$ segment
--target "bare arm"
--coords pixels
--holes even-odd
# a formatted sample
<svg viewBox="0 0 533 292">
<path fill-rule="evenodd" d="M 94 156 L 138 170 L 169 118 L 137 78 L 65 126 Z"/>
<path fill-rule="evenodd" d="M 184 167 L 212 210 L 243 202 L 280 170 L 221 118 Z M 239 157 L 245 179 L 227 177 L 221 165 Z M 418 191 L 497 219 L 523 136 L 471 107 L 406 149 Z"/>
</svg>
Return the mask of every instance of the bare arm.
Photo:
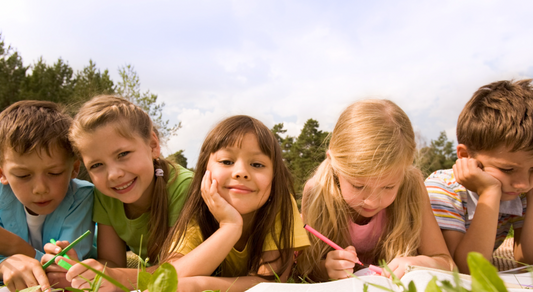
<svg viewBox="0 0 533 292">
<path fill-rule="evenodd" d="M 451 257 L 442 233 L 434 216 L 428 196 L 424 196 L 424 200 L 422 212 L 422 225 L 421 240 L 418 252 L 420 256 L 427 256 L 431 258 L 425 260 L 426 266 L 451 271 L 455 266 Z"/>
<path fill-rule="evenodd" d="M 524 225 L 520 228 L 514 230 L 514 254 L 515 260 L 521 262 L 529 264 L 533 264 L 533 207 L 528 207 L 526 211 Z M 533 191 L 530 191 L 527 196 L 527 202 L 533 204 Z"/>
<path fill-rule="evenodd" d="M 461 273 L 469 273 L 467 262 L 467 257 L 468 253 L 473 251 L 481 253 L 486 259 L 491 260 L 494 246 L 494 241 L 496 236 L 501 196 L 501 185 L 498 180 L 482 170 L 478 165 L 476 160 L 468 158 L 457 159 L 457 162 L 453 168 L 457 181 L 470 190 L 477 193 L 479 198 L 474 217 L 468 229 L 465 234 L 455 231 L 445 231 L 444 236 L 446 243 L 453 258 Z"/>
<path fill-rule="evenodd" d="M 97 239 L 98 251 L 98 259 L 101 263 L 106 264 L 107 262 L 107 267 L 126 267 L 127 263 L 126 254 L 126 245 L 124 241 L 120 238 L 112 226 L 102 224 L 98 224 L 98 235 Z"/>
<path fill-rule="evenodd" d="M 4 229 L 5 228 L 0 228 L 0 254 L 7 257 L 17 254 L 22 254 L 32 258 L 34 258 L 36 253 L 34 248 L 27 242 L 17 235 L 11 232 Z"/>
<path fill-rule="evenodd" d="M 262 265 L 258 272 L 258 276 L 226 277 L 194 276 L 195 277 L 179 278 L 178 291 L 202 291 L 206 290 L 235 291 L 244 291 L 261 282 L 274 282 L 277 274 L 281 282 L 286 282 L 292 270 L 292 258 L 290 258 L 291 263 L 282 274 L 281 269 L 282 265 L 281 258 L 272 263 Z M 268 251 L 263 253 L 263 259 L 266 261 L 277 258 L 280 253 L 277 251 Z"/>
</svg>

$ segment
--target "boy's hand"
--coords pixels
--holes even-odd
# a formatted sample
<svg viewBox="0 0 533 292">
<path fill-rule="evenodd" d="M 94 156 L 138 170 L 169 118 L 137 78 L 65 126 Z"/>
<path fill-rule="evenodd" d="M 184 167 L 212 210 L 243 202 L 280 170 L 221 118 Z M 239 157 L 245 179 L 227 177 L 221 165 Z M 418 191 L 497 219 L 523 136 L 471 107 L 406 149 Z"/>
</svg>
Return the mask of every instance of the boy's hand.
<svg viewBox="0 0 533 292">
<path fill-rule="evenodd" d="M 63 288 L 70 287 L 71 283 L 66 280 L 66 276 L 67 270 L 55 263 L 46 268 L 46 274 L 49 280 L 49 282 L 53 284 L 55 288 Z M 69 241 L 57 241 L 56 244 L 48 243 L 44 246 L 44 250 L 46 253 L 41 259 L 41 264 L 43 265 L 50 260 L 57 254 L 69 245 Z M 67 252 L 68 256 L 78 262 L 77 254 L 73 248 Z"/>
<path fill-rule="evenodd" d="M 335 250 L 328 252 L 325 262 L 325 265 L 329 278 L 334 280 L 347 278 L 352 275 L 356 262 L 358 262 L 358 258 L 354 246 L 349 246 L 344 250 Z"/>
<path fill-rule="evenodd" d="M 202 196 L 204 200 L 210 211 L 221 226 L 225 224 L 232 224 L 242 226 L 243 222 L 241 214 L 231 205 L 223 198 L 222 198 L 218 192 L 218 182 L 211 178 L 211 174 L 209 170 L 207 170 L 202 180 L 201 191 Z"/>
<path fill-rule="evenodd" d="M 7 258 L 0 265 L 0 273 L 7 288 L 12 292 L 39 285 L 41 286 L 41 292 L 50 289 L 49 281 L 40 263 L 35 259 L 21 254 L 17 254 Z"/>
<path fill-rule="evenodd" d="M 46 263 L 49 260 L 59 253 L 71 243 L 67 241 L 57 241 L 56 244 L 48 243 L 44 246 L 44 252 L 46 253 L 41 260 L 42 264 Z M 75 261 L 79 261 L 77 254 L 74 249 L 70 249 L 66 254 L 71 259 Z M 44 257 L 47 257 L 47 259 L 43 261 Z"/>
<path fill-rule="evenodd" d="M 471 158 L 461 158 L 456 161 L 453 167 L 454 174 L 457 181 L 459 183 L 469 190 L 476 193 L 480 196 L 488 190 L 491 189 L 495 191 L 501 196 L 501 182 L 497 179 L 488 173 L 483 170 L 483 166 L 475 159 Z"/>
</svg>

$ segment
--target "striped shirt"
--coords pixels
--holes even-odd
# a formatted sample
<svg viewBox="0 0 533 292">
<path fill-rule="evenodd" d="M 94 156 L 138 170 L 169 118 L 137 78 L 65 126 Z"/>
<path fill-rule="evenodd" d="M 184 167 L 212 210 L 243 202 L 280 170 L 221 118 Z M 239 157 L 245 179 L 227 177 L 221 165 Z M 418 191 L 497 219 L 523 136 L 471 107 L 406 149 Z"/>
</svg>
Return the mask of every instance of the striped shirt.
<svg viewBox="0 0 533 292">
<path fill-rule="evenodd" d="M 440 228 L 444 230 L 453 230 L 465 233 L 472 221 L 468 219 L 468 210 L 467 206 L 468 192 L 465 187 L 459 184 L 455 179 L 452 168 L 446 170 L 439 170 L 433 173 L 426 179 L 425 183 L 430 199 L 433 211 Z M 522 228 L 527 205 L 526 194 L 520 196 L 522 204 L 522 216 L 513 215 L 500 213 L 499 215 L 494 250 L 505 240 L 511 226 L 515 229 Z"/>
</svg>

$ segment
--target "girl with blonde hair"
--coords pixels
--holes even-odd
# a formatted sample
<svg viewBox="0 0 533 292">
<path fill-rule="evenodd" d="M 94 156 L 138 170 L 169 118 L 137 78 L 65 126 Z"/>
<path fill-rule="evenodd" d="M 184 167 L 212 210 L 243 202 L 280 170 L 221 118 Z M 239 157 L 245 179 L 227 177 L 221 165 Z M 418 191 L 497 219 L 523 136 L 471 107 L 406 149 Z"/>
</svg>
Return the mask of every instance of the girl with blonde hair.
<svg viewBox="0 0 533 292">
<path fill-rule="evenodd" d="M 311 247 L 301 253 L 298 258 L 298 270 L 301 275 L 316 281 L 345 278 L 361 265 L 355 265 L 359 260 L 366 264 L 379 264 L 379 260 L 384 259 L 395 275 L 402 277 L 408 264 L 449 270 L 454 266 L 432 211 L 420 171 L 412 165 L 416 151 L 415 135 L 408 117 L 396 104 L 387 100 L 363 100 L 350 105 L 341 115 L 332 133 L 326 160 L 323 161 L 305 187 L 302 202 L 302 214 L 305 222 L 345 249 L 335 250 L 311 234 Z"/>
<path fill-rule="evenodd" d="M 138 106 L 123 98 L 115 96 L 105 95 L 95 97 L 83 105 L 76 116 L 70 130 L 69 137 L 76 152 L 80 155 L 95 186 L 93 220 L 98 223 L 98 233 L 97 242 L 98 260 L 87 260 L 83 262 L 101 271 L 106 266 L 105 272 L 127 283 L 136 283 L 136 278 L 119 269 L 127 266 L 126 250 L 130 250 L 145 260 L 148 256 L 150 264 L 157 264 L 162 247 L 170 229 L 176 221 L 185 202 L 193 173 L 179 165 L 173 164 L 161 157 L 160 140 L 149 115 Z M 67 274 L 67 278 L 75 288 L 86 288 L 89 284 L 82 278 L 91 279 L 96 275 L 84 266 L 70 260 L 61 258 L 74 265 Z M 132 275 L 137 270 L 131 269 Z"/>
</svg>

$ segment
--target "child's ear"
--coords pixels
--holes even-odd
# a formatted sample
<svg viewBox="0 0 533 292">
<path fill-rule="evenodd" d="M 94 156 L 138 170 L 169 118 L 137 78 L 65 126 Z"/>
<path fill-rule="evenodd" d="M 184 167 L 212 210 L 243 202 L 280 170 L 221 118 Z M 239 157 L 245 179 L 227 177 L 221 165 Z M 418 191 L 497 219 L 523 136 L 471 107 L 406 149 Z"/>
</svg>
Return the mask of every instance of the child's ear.
<svg viewBox="0 0 533 292">
<path fill-rule="evenodd" d="M 160 145 L 159 140 L 156 133 L 152 131 L 152 136 L 150 140 L 149 145 L 151 147 L 152 151 L 152 158 L 155 159 L 159 158 L 161 153 L 161 149 Z"/>
<path fill-rule="evenodd" d="M 5 175 L 4 174 L 3 170 L 4 169 L 0 168 L 0 182 L 4 185 L 8 185 L 9 183 Z"/>
<path fill-rule="evenodd" d="M 327 159 L 331 159 L 330 158 L 329 148 L 326 152 L 326 155 Z"/>
<path fill-rule="evenodd" d="M 467 146 L 463 144 L 458 144 L 457 147 L 457 157 L 460 158 L 469 158 L 471 157 L 468 150 Z"/>
<path fill-rule="evenodd" d="M 71 176 L 71 179 L 77 178 L 78 174 L 79 174 L 80 168 L 81 163 L 79 159 L 77 159 L 74 161 L 73 168 Z"/>
</svg>

